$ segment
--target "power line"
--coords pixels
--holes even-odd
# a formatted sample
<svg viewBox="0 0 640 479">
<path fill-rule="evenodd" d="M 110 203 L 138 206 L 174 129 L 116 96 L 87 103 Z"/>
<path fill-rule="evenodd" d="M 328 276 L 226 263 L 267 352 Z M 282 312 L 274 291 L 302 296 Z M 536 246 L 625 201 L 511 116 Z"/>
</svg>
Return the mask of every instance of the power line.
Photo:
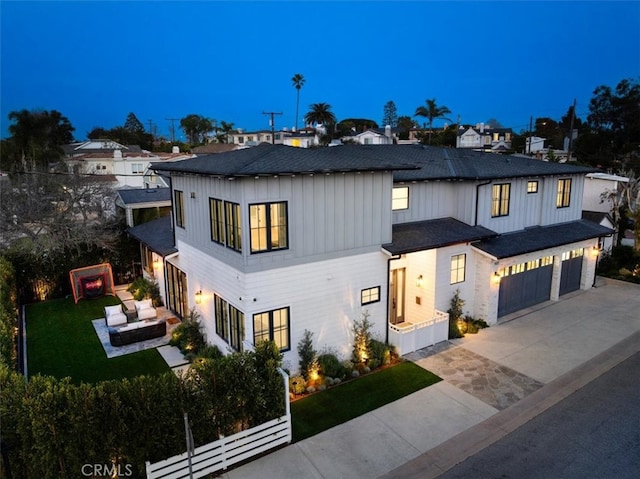
<svg viewBox="0 0 640 479">
<path fill-rule="evenodd" d="M 171 134 L 171 139 L 172 143 L 175 143 L 175 132 L 174 121 L 176 121 L 179 119 L 175 118 L 166 118 L 166 120 L 171 121 L 171 126 L 170 130 Z"/>
</svg>

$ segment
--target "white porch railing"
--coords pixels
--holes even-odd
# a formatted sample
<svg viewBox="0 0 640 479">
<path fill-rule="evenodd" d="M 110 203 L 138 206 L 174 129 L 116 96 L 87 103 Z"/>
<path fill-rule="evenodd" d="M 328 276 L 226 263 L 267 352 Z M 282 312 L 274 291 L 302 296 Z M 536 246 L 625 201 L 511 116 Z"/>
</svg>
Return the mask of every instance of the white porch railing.
<svg viewBox="0 0 640 479">
<path fill-rule="evenodd" d="M 448 339 L 448 327 L 449 317 L 448 313 L 443 312 L 436 310 L 433 318 L 428 319 L 421 321 L 407 321 L 397 324 L 389 324 L 389 342 L 395 346 L 399 355 L 404 355 Z"/>
<path fill-rule="evenodd" d="M 285 393 L 284 398 L 286 406 L 285 415 L 250 429 L 220 439 L 211 443 L 195 448 L 191 454 L 190 460 L 187 452 L 177 455 L 165 460 L 154 463 L 146 462 L 146 473 L 147 479 L 179 479 L 200 478 L 212 473 L 224 470 L 235 464 L 268 451 L 274 448 L 291 442 L 292 436 L 289 395 L 289 379 L 287 373 L 279 369 L 285 383 Z M 189 461 L 191 465 L 192 476 L 190 476 Z"/>
</svg>

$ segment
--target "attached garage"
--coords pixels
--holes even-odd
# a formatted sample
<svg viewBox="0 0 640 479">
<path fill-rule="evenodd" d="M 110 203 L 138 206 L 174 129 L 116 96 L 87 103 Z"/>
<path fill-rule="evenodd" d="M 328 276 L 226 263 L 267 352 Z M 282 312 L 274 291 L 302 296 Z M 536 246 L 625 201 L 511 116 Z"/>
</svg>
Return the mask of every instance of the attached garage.
<svg viewBox="0 0 640 479">
<path fill-rule="evenodd" d="M 553 270 L 553 256 L 547 256 L 542 258 L 510 266 L 499 271 L 501 277 L 498 302 L 498 317 L 532 306 L 550 299 Z"/>
<path fill-rule="evenodd" d="M 563 295 L 579 289 L 580 285 L 582 270 L 584 251 L 582 247 L 574 250 L 563 253 L 562 258 L 561 278 L 560 279 L 559 295 Z"/>
</svg>

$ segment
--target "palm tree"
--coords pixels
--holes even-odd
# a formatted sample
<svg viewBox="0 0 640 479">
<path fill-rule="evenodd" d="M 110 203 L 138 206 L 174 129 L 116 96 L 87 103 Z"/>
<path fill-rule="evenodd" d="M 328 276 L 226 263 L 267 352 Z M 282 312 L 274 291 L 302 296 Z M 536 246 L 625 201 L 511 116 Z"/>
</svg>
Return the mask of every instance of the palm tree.
<svg viewBox="0 0 640 479">
<path fill-rule="evenodd" d="M 419 116 L 424 117 L 428 119 L 429 131 L 429 144 L 431 144 L 431 137 L 433 120 L 438 118 L 442 118 L 446 120 L 451 121 L 445 115 L 452 113 L 447 106 L 437 106 L 435 99 L 426 99 L 426 106 L 421 106 L 416 109 L 414 116 Z"/>
<path fill-rule="evenodd" d="M 223 143 L 228 143 L 229 139 L 229 134 L 234 131 L 234 123 L 231 122 L 229 123 L 226 122 L 221 120 L 219 129 L 222 133 L 223 134 L 219 136 L 219 140 Z"/>
<path fill-rule="evenodd" d="M 299 98 L 300 90 L 304 84 L 305 80 L 302 74 L 296 73 L 291 80 L 293 84 L 297 91 L 296 110 L 296 120 L 295 125 L 297 131 L 298 125 Z"/>
<path fill-rule="evenodd" d="M 325 124 L 334 125 L 336 122 L 336 118 L 334 114 L 330 111 L 332 107 L 327 103 L 314 103 L 309 106 L 309 112 L 305 114 L 304 119 L 307 124 L 320 124 L 327 125 Z"/>
</svg>

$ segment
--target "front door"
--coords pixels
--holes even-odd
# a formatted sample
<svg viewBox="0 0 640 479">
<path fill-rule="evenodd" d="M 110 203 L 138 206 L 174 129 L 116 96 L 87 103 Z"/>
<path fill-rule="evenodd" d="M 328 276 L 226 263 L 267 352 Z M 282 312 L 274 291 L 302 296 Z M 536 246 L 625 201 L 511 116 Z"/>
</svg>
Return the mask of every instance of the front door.
<svg viewBox="0 0 640 479">
<path fill-rule="evenodd" d="M 396 324 L 404 322 L 405 308 L 404 300 L 405 296 L 405 268 L 390 270 L 389 289 L 389 320 L 391 324 Z"/>
</svg>

